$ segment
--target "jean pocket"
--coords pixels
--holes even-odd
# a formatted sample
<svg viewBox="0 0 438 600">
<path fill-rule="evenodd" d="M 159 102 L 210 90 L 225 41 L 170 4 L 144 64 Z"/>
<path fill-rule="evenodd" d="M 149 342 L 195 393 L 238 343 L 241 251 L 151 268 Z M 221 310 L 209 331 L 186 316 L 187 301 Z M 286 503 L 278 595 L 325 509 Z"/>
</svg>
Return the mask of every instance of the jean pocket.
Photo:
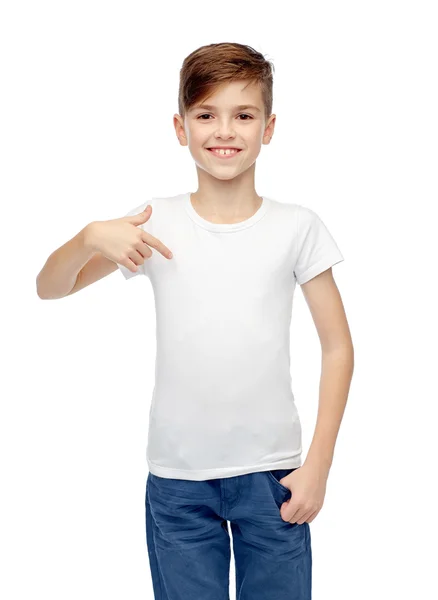
<svg viewBox="0 0 438 600">
<path fill-rule="evenodd" d="M 289 488 L 281 484 L 279 480 L 285 477 L 297 469 L 293 468 L 291 469 L 284 469 L 270 470 L 266 471 L 269 478 L 278 488 L 284 492 L 290 492 Z"/>
</svg>

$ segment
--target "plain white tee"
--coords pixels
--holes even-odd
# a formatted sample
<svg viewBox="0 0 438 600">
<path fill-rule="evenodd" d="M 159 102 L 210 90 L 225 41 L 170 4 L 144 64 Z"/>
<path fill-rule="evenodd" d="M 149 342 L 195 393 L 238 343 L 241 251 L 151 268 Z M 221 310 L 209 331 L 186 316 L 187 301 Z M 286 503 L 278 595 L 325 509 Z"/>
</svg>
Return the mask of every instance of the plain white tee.
<svg viewBox="0 0 438 600">
<path fill-rule="evenodd" d="M 156 343 L 155 382 L 150 409 L 147 454 L 148 470 L 159 477 L 198 480 L 228 477 L 260 471 L 298 467 L 302 465 L 301 427 L 291 386 L 290 351 L 290 331 L 293 297 L 296 283 L 302 284 L 344 259 L 328 229 L 315 212 L 301 205 L 281 202 L 265 197 L 258 211 L 250 218 L 235 224 L 214 224 L 202 218 L 191 205 L 191 192 L 171 197 L 153 198 L 129 211 L 127 215 L 138 214 L 150 203 L 153 211 L 150 220 L 140 227 L 163 242 L 173 253 L 173 259 L 168 259 L 152 248 L 153 255 L 134 273 L 118 263 L 119 268 L 126 279 L 145 274 L 150 279 L 154 292 L 156 316 Z"/>
</svg>

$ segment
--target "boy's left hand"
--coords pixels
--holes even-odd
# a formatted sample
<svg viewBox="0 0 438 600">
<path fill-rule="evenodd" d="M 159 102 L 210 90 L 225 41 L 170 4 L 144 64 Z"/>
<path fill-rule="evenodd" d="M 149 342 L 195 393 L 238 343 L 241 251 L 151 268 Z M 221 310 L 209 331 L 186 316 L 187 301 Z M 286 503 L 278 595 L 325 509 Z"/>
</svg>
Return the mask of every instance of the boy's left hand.
<svg viewBox="0 0 438 600">
<path fill-rule="evenodd" d="M 281 484 L 290 489 L 292 494 L 291 498 L 282 504 L 280 509 L 280 513 L 283 520 L 292 523 L 304 524 L 304 522 L 312 522 L 322 508 L 324 500 L 328 475 L 328 471 L 317 466 L 304 464 L 285 477 L 280 480 Z"/>
</svg>

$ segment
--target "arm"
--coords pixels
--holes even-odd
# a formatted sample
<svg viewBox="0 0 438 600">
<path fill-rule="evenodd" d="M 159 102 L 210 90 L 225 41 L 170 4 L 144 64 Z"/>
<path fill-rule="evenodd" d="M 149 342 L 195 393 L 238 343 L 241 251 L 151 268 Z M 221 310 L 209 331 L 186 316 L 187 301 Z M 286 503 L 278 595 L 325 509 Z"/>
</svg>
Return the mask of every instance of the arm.
<svg viewBox="0 0 438 600">
<path fill-rule="evenodd" d="M 90 223 L 74 237 L 51 254 L 37 277 L 37 294 L 42 299 L 58 299 L 72 294 L 109 274 L 117 269 L 117 264 L 95 250 L 91 243 L 90 236 Z"/>
<path fill-rule="evenodd" d="M 293 492 L 291 500 L 283 504 L 280 512 L 283 520 L 300 524 L 313 521 L 322 507 L 326 490 L 326 484 L 333 457 L 335 444 L 348 396 L 354 365 L 354 351 L 345 312 L 338 289 L 334 281 L 331 267 L 300 286 L 312 315 L 320 339 L 322 351 L 322 368 L 319 392 L 319 403 L 316 427 L 306 459 L 301 468 L 295 470 L 280 481 Z"/>
<path fill-rule="evenodd" d="M 78 274 L 82 268 L 95 253 L 88 244 L 88 237 L 89 225 L 88 225 L 70 240 L 51 254 L 37 277 L 36 283 L 38 296 L 42 299 L 54 299 L 61 298 L 69 294 L 75 284 Z"/>
<path fill-rule="evenodd" d="M 327 474 L 331 466 L 336 441 L 348 397 L 354 366 L 354 351 L 349 328 L 341 298 L 330 268 L 301 286 L 306 301 L 309 307 L 321 343 L 322 357 L 322 365 L 319 392 L 319 402 L 317 420 L 314 435 L 305 461 L 307 465 L 313 465 Z"/>
<path fill-rule="evenodd" d="M 92 222 L 65 244 L 50 255 L 37 278 L 37 293 L 41 299 L 55 299 L 70 295 L 99 280 L 117 269 L 119 264 L 124 267 L 123 274 L 128 279 L 127 272 L 135 274 L 145 273 L 143 266 L 145 260 L 152 256 L 152 247 L 168 259 L 172 259 L 172 253 L 160 240 L 144 230 L 141 226 L 150 220 L 152 209 L 150 203 L 142 211 L 138 212 L 139 206 L 122 218 Z"/>
</svg>

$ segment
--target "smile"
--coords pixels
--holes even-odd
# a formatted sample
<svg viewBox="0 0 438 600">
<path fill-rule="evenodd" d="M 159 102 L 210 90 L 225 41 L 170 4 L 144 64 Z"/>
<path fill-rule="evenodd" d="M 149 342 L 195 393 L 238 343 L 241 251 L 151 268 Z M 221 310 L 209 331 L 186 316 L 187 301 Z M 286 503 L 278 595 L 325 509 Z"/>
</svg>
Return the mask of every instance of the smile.
<svg viewBox="0 0 438 600">
<path fill-rule="evenodd" d="M 222 159 L 228 159 L 233 157 L 238 154 L 241 150 L 239 149 L 232 150 L 228 149 L 226 150 L 210 149 L 206 149 L 215 156 Z"/>
</svg>

